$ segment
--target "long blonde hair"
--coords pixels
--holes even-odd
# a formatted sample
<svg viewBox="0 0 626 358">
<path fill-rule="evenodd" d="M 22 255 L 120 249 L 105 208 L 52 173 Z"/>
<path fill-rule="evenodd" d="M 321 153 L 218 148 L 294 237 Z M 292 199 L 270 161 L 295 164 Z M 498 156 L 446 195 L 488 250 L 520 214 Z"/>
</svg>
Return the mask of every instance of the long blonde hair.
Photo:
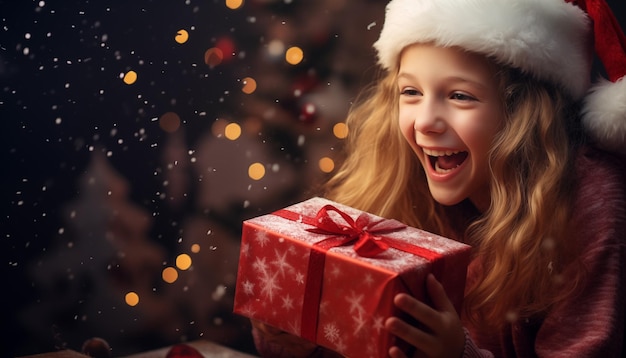
<svg viewBox="0 0 626 358">
<path fill-rule="evenodd" d="M 572 172 L 573 146 L 565 121 L 571 103 L 556 89 L 506 67 L 498 71 L 506 112 L 503 116 L 503 127 L 494 141 L 489 159 L 492 172 L 490 209 L 483 213 L 459 218 L 454 216 L 468 215 L 466 210 L 458 210 L 465 202 L 452 207 L 445 207 L 435 202 L 429 192 L 423 168 L 401 134 L 398 125 L 398 91 L 396 87 L 396 73 L 389 72 L 361 96 L 347 117 L 347 124 L 350 131 L 345 148 L 346 158 L 336 174 L 327 184 L 325 195 L 331 199 L 385 217 L 393 218 L 419 228 L 470 243 L 474 248 L 475 260 L 472 267 L 477 278 L 469 283 L 464 307 L 468 318 L 477 324 L 503 326 L 511 318 L 526 318 L 540 315 L 551 306 L 571 293 L 580 277 L 561 277 L 561 269 L 574 258 L 573 249 L 566 242 L 571 203 L 568 193 L 574 184 Z"/>
</svg>

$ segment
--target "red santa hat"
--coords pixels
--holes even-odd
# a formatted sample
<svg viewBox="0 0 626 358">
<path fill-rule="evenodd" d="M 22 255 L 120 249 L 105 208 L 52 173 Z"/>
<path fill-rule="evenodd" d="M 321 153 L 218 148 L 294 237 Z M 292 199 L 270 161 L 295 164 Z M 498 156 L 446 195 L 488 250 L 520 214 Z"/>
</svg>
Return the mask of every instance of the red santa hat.
<svg viewBox="0 0 626 358">
<path fill-rule="evenodd" d="M 440 46 L 456 46 L 492 57 L 501 63 L 516 68 L 539 79 L 554 83 L 577 100 L 583 100 L 583 123 L 588 132 L 601 147 L 626 153 L 626 47 L 626 38 L 605 0 L 393 0 L 387 5 L 385 22 L 378 41 L 374 44 L 380 65 L 387 70 L 397 70 L 399 53 L 410 44 L 431 42 Z M 602 79 L 591 85 L 590 80 L 594 46 L 596 54 L 603 64 L 608 75 L 608 80 Z"/>
</svg>

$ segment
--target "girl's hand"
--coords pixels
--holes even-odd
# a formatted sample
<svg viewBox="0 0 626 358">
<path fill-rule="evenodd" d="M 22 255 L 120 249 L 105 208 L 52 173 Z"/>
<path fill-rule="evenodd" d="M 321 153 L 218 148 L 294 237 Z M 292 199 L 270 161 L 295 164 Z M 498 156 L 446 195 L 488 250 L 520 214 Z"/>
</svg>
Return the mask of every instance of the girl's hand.
<svg viewBox="0 0 626 358">
<path fill-rule="evenodd" d="M 417 348 L 417 352 L 429 357 L 445 357 L 458 358 L 462 356 L 465 342 L 465 336 L 460 319 L 454 307 L 447 296 L 443 287 L 432 274 L 429 274 L 426 281 L 427 293 L 433 303 L 433 308 L 407 294 L 403 293 L 397 294 L 394 298 L 394 304 L 400 309 L 413 317 L 424 326 L 427 330 L 414 327 L 397 317 L 391 317 L 386 320 L 385 327 L 391 333 Z M 388 354 L 393 358 L 406 358 L 405 354 L 397 347 L 391 347 Z"/>
</svg>

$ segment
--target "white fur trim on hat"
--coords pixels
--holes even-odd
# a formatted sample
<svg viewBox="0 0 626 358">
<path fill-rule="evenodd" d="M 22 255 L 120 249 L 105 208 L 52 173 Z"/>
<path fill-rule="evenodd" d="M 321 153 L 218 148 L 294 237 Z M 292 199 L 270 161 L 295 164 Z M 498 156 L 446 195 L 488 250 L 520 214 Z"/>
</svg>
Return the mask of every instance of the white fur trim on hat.
<svg viewBox="0 0 626 358">
<path fill-rule="evenodd" d="M 585 98 L 582 115 L 583 124 L 588 133 L 592 136 L 597 145 L 605 149 L 615 151 L 626 153 L 626 149 L 623 144 L 626 143 L 626 77 L 623 77 L 614 83 L 603 79 L 596 84 Z"/>
<path fill-rule="evenodd" d="M 520 69 L 536 78 L 548 81 L 561 87 L 576 99 L 581 99 L 589 87 L 589 75 L 591 66 L 590 45 L 590 25 L 586 13 L 577 7 L 562 0 L 393 0 L 387 6 L 385 22 L 380 36 L 374 46 L 377 51 L 380 65 L 387 70 L 397 69 L 399 53 L 408 45 L 428 42 L 447 47 L 456 46 L 492 57 L 503 64 Z"/>
</svg>

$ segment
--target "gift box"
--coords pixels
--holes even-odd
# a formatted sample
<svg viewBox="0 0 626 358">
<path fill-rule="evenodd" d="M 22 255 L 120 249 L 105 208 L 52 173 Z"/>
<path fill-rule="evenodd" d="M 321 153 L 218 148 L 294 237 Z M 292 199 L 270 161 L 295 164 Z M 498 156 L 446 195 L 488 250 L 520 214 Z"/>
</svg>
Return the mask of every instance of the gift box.
<svg viewBox="0 0 626 358">
<path fill-rule="evenodd" d="M 387 357 L 389 346 L 401 344 L 383 328 L 384 320 L 393 315 L 402 315 L 393 304 L 393 296 L 404 291 L 421 300 L 425 300 L 425 277 L 431 271 L 441 283 L 458 311 L 463 298 L 467 266 L 469 262 L 470 247 L 464 244 L 336 203 L 323 198 L 313 198 L 272 213 L 244 221 L 233 312 L 265 323 L 350 357 Z"/>
</svg>

